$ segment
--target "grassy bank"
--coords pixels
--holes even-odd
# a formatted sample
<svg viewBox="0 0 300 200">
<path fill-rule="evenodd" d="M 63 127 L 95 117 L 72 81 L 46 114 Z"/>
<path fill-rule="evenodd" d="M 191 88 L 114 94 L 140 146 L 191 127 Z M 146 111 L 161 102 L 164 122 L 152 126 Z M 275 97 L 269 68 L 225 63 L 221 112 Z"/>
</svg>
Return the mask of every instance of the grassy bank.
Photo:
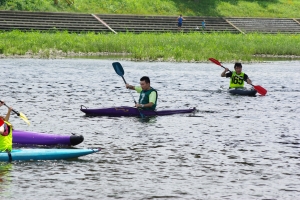
<svg viewBox="0 0 300 200">
<path fill-rule="evenodd" d="M 30 51 L 34 54 L 38 54 L 44 58 L 50 58 L 52 50 L 60 51 L 64 53 L 71 52 L 79 53 L 100 52 L 123 53 L 129 53 L 132 60 L 192 61 L 206 61 L 210 57 L 215 57 L 224 61 L 240 60 L 247 61 L 255 61 L 253 55 L 258 54 L 281 55 L 295 55 L 300 56 L 300 50 L 296 44 L 300 44 L 300 35 L 290 35 L 278 34 L 274 35 L 258 34 L 250 34 L 244 35 L 240 34 L 222 33 L 203 34 L 198 32 L 185 34 L 173 33 L 155 34 L 151 33 L 135 34 L 129 33 L 117 34 L 96 34 L 92 33 L 86 34 L 75 34 L 64 32 L 48 33 L 30 32 L 26 33 L 18 31 L 0 32 L 0 54 L 9 55 L 25 55 L 25 53 Z"/>
<path fill-rule="evenodd" d="M 34 11 L 59 12 L 95 13 L 98 14 L 128 14 L 151 15 L 177 15 L 181 13 L 185 16 L 216 16 L 249 17 L 273 17 L 296 18 L 300 18 L 300 0 L 150 0 L 87 0 L 74 0 L 74 5 L 68 5 L 66 0 L 59 0 L 57 5 L 53 0 L 32 0 L 28 1 L 22 0 L 0 0 L 0 10 L 11 10 Z"/>
<path fill-rule="evenodd" d="M 258 54 L 281 55 L 295 55 L 300 56 L 300 49 L 295 46 L 300 43 L 300 35 L 286 35 L 280 34 L 274 35 L 252 34 L 243 35 L 239 34 L 221 33 L 204 34 L 200 33 L 188 33 L 190 34 L 170 33 L 157 34 L 149 33 L 137 34 L 123 33 L 117 35 L 111 34 L 71 34 L 66 32 L 58 33 L 46 33 L 32 32 L 24 33 L 17 31 L 12 32 L 0 32 L 0 54 L 9 56 L 14 55 L 23 55 L 27 52 L 31 52 L 35 55 L 45 58 L 56 56 L 53 52 L 58 52 L 57 56 L 63 56 L 68 52 L 99 53 L 99 52 L 122 53 L 129 53 L 132 60 L 195 61 L 206 61 L 208 57 L 215 57 L 224 61 L 239 60 L 248 61 L 255 60 L 253 55 Z M 185 16 L 218 16 L 241 17 L 273 17 L 300 18 L 300 0 L 294 0 L 178 0 L 117 0 L 74 0 L 74 5 L 68 5 L 65 0 L 59 0 L 57 5 L 54 0 L 0 0 L 0 9 L 9 10 L 62 12 L 124 14 L 155 15 L 177 15 L 181 13 Z"/>
</svg>

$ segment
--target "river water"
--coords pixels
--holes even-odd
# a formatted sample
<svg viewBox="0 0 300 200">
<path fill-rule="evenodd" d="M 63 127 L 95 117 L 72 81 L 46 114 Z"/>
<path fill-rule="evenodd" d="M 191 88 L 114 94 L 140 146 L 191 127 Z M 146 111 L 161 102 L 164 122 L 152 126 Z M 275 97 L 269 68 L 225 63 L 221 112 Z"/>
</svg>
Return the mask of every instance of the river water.
<svg viewBox="0 0 300 200">
<path fill-rule="evenodd" d="M 60 134 L 82 134 L 85 139 L 77 148 L 102 147 L 101 152 L 72 160 L 0 163 L 0 199 L 160 199 L 296 199 L 300 197 L 300 74 L 300 61 L 285 61 L 243 64 L 243 71 L 247 73 L 255 85 L 260 85 L 268 90 L 267 96 L 246 97 L 229 95 L 223 88 L 228 88 L 229 80 L 220 76 L 223 69 L 212 63 L 183 63 L 137 62 L 121 61 L 125 72 L 124 77 L 129 84 L 138 85 L 140 76 L 147 75 L 151 78 L 151 85 L 159 91 L 158 109 L 197 107 L 197 113 L 155 117 L 143 122 L 139 118 L 85 117 L 80 110 L 81 105 L 91 108 L 99 108 L 117 106 L 133 106 L 133 101 L 120 76 L 115 73 L 111 64 L 117 60 L 61 59 L 54 60 L 32 59 L 1 59 L 1 80 L 2 99 L 16 110 L 23 112 L 31 122 L 30 126 L 13 114 L 10 120 L 14 125 L 15 129 Z M 223 63 L 232 70 L 233 63 Z M 6 113 L 7 108 L 1 107 L 2 116 Z M 134 93 L 135 99 L 139 96 Z"/>
</svg>

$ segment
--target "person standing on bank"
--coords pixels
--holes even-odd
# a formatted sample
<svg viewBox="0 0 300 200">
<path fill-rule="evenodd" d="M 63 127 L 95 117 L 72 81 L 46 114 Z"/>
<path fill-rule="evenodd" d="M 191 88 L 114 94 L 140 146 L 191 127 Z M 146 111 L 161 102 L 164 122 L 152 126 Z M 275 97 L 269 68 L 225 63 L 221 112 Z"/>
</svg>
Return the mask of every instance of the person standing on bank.
<svg viewBox="0 0 300 200">
<path fill-rule="evenodd" d="M 126 88 L 133 90 L 136 90 L 140 95 L 138 103 L 134 106 L 143 110 L 155 110 L 157 103 L 157 91 L 153 88 L 150 85 L 150 78 L 146 76 L 143 76 L 140 80 L 140 86 L 134 86 L 127 84 L 126 83 Z"/>
<path fill-rule="evenodd" d="M 182 14 L 179 14 L 181 15 L 177 18 L 178 24 L 178 30 L 181 30 L 183 20 L 185 20 L 182 16 Z"/>
<path fill-rule="evenodd" d="M 8 109 L 8 111 L 5 117 L 0 116 L 0 152 L 6 152 L 10 153 L 12 149 L 12 125 L 8 122 L 12 109 L 10 106 Z M 0 102 L 0 106 L 4 105 L 4 104 L 3 100 L 1 104 Z"/>
<path fill-rule="evenodd" d="M 237 62 L 234 66 L 235 71 L 229 72 L 228 73 L 229 69 L 228 68 L 224 68 L 226 69 L 221 73 L 221 77 L 226 77 L 226 78 L 230 77 L 230 84 L 229 88 L 243 88 L 244 86 L 244 82 L 245 80 L 248 84 L 252 84 L 252 81 L 249 79 L 248 75 L 242 72 L 242 64 Z"/>
<path fill-rule="evenodd" d="M 202 24 L 202 30 L 204 31 L 206 27 L 205 19 L 204 21 L 203 19 Z"/>
</svg>

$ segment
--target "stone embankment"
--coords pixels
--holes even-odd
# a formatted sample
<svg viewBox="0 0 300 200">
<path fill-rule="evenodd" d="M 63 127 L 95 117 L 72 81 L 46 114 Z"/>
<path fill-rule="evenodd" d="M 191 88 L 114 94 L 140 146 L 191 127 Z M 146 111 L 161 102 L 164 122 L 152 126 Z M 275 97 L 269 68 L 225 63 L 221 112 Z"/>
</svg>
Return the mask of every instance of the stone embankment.
<svg viewBox="0 0 300 200">
<path fill-rule="evenodd" d="M 178 32 L 177 23 L 177 16 L 151 16 L 129 15 L 115 15 L 93 14 L 58 13 L 40 12 L 6 11 L 0 11 L 0 30 L 9 31 L 17 29 L 23 31 L 30 31 L 34 30 L 45 31 L 65 31 L 81 33 L 86 32 L 106 33 L 110 32 L 114 33 L 127 32 L 139 33 L 144 32 Z M 241 33 L 245 34 L 253 32 L 273 34 L 272 33 L 300 34 L 300 19 L 280 18 L 253 18 L 209 17 L 200 16 L 198 17 L 189 17 L 187 16 L 183 22 L 182 32 L 201 31 L 209 33 L 212 32 L 220 32 Z M 204 19 L 206 26 L 203 30 L 201 24 Z"/>
</svg>

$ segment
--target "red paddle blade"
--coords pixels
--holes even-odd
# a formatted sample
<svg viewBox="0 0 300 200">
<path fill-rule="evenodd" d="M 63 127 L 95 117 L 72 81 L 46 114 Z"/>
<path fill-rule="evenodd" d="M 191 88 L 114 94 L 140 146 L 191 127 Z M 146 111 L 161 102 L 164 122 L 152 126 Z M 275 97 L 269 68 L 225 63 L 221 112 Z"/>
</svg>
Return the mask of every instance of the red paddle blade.
<svg viewBox="0 0 300 200">
<path fill-rule="evenodd" d="M 222 66 L 222 64 L 217 60 L 213 58 L 209 58 L 210 61 L 220 66 Z"/>
<path fill-rule="evenodd" d="M 258 85 L 253 87 L 255 88 L 253 89 L 257 90 L 257 92 L 264 96 L 266 95 L 267 91 L 266 89 Z"/>
</svg>

